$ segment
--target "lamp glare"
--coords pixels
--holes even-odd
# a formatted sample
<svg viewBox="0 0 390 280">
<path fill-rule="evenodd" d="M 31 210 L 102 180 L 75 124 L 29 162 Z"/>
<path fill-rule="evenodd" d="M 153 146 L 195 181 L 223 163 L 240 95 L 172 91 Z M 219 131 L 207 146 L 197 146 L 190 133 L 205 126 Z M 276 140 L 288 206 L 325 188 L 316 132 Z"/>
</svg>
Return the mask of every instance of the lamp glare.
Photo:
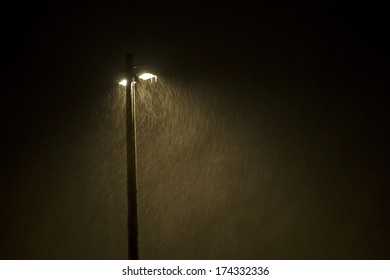
<svg viewBox="0 0 390 280">
<path fill-rule="evenodd" d="M 125 86 L 127 85 L 127 80 L 125 79 L 124 79 L 118 83 L 120 84 L 118 85 Z"/>
<path fill-rule="evenodd" d="M 139 78 L 143 80 L 157 80 L 157 76 L 150 73 L 144 73 L 140 75 L 139 74 Z"/>
</svg>

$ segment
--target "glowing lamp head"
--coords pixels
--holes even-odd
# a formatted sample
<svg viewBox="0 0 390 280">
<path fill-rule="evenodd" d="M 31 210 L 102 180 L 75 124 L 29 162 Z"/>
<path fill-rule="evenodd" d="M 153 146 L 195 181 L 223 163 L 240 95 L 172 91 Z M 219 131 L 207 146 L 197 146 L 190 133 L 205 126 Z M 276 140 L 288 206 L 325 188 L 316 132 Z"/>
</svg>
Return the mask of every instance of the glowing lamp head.
<svg viewBox="0 0 390 280">
<path fill-rule="evenodd" d="M 150 73 L 143 73 L 138 76 L 138 77 L 143 80 L 151 80 L 153 83 L 153 81 L 157 81 L 157 76 Z"/>
<path fill-rule="evenodd" d="M 118 85 L 125 86 L 127 85 L 127 80 L 125 79 L 124 79 L 118 83 L 120 84 Z"/>
<path fill-rule="evenodd" d="M 144 80 L 150 80 L 152 82 L 156 82 L 157 80 L 157 76 L 150 73 L 144 73 L 140 74 L 137 74 L 138 78 Z M 128 80 L 124 79 L 119 82 L 119 85 L 126 87 L 128 82 L 126 81 Z"/>
</svg>

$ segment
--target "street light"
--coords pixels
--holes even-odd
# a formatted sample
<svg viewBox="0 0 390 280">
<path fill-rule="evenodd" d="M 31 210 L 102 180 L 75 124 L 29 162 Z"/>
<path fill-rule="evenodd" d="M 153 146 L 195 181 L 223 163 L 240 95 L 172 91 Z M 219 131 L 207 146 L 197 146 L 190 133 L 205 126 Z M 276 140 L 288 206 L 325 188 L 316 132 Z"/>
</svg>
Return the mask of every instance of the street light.
<svg viewBox="0 0 390 280">
<path fill-rule="evenodd" d="M 136 260 L 139 259 L 138 240 L 138 218 L 137 195 L 137 169 L 136 146 L 136 123 L 135 98 L 137 81 L 140 79 L 145 80 L 157 81 L 157 76 L 147 72 L 137 73 L 137 67 L 133 67 L 133 57 L 129 53 L 126 57 L 126 78 L 120 81 L 119 84 L 126 87 L 126 127 L 127 161 L 127 188 L 128 210 L 128 259 Z"/>
<path fill-rule="evenodd" d="M 146 73 L 148 72 L 145 73 L 137 74 L 137 76 L 139 79 L 146 80 L 151 80 L 151 82 L 156 82 L 157 80 L 157 76 L 150 73 Z M 124 79 L 119 82 L 119 85 L 123 86 L 127 86 L 127 79 Z"/>
</svg>

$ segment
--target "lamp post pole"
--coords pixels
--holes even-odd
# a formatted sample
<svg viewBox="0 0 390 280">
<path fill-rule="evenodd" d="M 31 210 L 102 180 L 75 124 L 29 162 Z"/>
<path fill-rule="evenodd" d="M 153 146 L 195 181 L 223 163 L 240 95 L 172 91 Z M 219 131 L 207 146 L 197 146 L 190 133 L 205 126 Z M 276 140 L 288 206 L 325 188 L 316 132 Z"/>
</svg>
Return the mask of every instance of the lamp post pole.
<svg viewBox="0 0 390 280">
<path fill-rule="evenodd" d="M 126 88 L 126 133 L 127 155 L 127 182 L 128 226 L 128 259 L 133 260 L 139 259 L 138 244 L 138 217 L 137 194 L 137 178 L 136 173 L 137 169 L 136 162 L 136 127 L 135 104 L 136 84 L 133 63 L 133 57 L 129 53 L 126 57 L 126 76 L 127 81 Z"/>
</svg>

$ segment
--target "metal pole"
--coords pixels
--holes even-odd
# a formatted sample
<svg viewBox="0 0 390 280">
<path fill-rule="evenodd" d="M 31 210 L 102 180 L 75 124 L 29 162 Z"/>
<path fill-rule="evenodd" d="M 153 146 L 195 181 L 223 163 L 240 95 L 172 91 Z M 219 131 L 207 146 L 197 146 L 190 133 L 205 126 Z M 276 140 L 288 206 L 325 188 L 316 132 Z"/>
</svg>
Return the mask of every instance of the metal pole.
<svg viewBox="0 0 390 280">
<path fill-rule="evenodd" d="M 137 195 L 136 160 L 136 127 L 135 104 L 136 84 L 133 65 L 133 57 L 129 53 L 126 57 L 126 76 L 127 81 L 126 90 L 126 129 L 127 151 L 127 187 L 128 209 L 128 259 L 135 260 L 139 259 L 138 248 L 138 218 Z"/>
</svg>

